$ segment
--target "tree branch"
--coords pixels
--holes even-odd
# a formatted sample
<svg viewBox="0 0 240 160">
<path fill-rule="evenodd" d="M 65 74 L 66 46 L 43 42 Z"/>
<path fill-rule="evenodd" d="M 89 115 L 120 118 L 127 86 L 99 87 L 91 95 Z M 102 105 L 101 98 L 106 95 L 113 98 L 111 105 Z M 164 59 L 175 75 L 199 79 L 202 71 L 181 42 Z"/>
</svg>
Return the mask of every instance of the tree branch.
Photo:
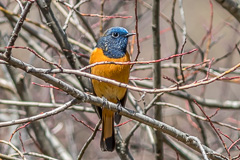
<svg viewBox="0 0 240 160">
<path fill-rule="evenodd" d="M 239 23 L 240 21 L 240 10 L 238 2 L 236 2 L 233 0 L 214 0 L 217 2 L 231 14 L 238 20 Z"/>
</svg>

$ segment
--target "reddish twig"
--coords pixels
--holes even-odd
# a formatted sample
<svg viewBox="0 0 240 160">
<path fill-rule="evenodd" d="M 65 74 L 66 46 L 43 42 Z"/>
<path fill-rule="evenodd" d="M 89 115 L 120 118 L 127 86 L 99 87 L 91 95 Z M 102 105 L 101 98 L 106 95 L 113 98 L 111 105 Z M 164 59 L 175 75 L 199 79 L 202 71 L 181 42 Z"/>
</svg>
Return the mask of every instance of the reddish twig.
<svg viewBox="0 0 240 160">
<path fill-rule="evenodd" d="M 27 128 L 27 132 L 29 136 L 37 148 L 40 152 L 44 153 L 44 152 L 39 144 L 34 138 L 31 134 L 29 130 Z"/>
<path fill-rule="evenodd" d="M 228 149 L 228 152 L 230 152 L 230 150 L 235 144 L 236 146 L 238 149 L 239 151 L 240 149 L 238 146 L 239 145 L 236 145 L 236 143 L 240 141 L 240 137 L 238 140 L 234 141 Z"/>
<path fill-rule="evenodd" d="M 133 121 L 133 119 L 129 119 L 128 121 L 124 122 L 114 126 L 114 127 L 118 127 L 126 124 L 129 122 Z"/>
<path fill-rule="evenodd" d="M 92 30 L 93 29 L 97 28 L 100 24 L 99 20 L 98 22 L 92 25 L 91 26 Z M 107 17 L 103 18 L 103 22 L 110 20 L 115 17 L 109 16 L 111 17 Z M 112 15 L 114 16 L 118 16 L 119 15 Z M 123 11 L 123 13 L 124 13 L 124 12 Z M 121 17 L 119 17 L 119 18 L 120 18 Z M 130 18 L 130 17 L 129 16 L 129 18 Z"/>
<path fill-rule="evenodd" d="M 98 131 L 98 129 L 101 124 L 101 120 L 99 120 L 99 121 L 96 125 L 92 134 L 88 139 L 87 141 L 82 148 L 79 154 L 77 159 L 80 160 L 81 160 L 85 152 L 85 151 L 96 135 Z"/>
<path fill-rule="evenodd" d="M 222 143 L 229 157 L 230 160 L 231 158 L 231 156 L 227 148 L 226 143 L 225 143 L 217 129 L 215 127 L 211 120 L 207 115 L 200 105 L 195 101 L 197 100 L 193 100 L 193 101 L 199 108 L 202 112 L 209 122 L 211 126 L 214 130 L 218 136 Z"/>
<path fill-rule="evenodd" d="M 129 80 L 140 80 L 138 81 L 147 80 L 152 80 L 154 78 L 150 78 L 146 77 L 147 78 L 129 78 Z"/>
<path fill-rule="evenodd" d="M 30 124 L 32 122 L 29 122 L 25 124 L 24 125 L 19 127 L 12 133 L 10 137 L 9 142 L 11 142 L 11 140 L 16 132 L 17 132 L 23 128 L 24 128 Z"/>
<path fill-rule="evenodd" d="M 23 151 L 25 152 L 24 144 L 23 143 L 21 135 L 21 131 L 19 131 L 19 139 L 22 146 Z"/>
<path fill-rule="evenodd" d="M 140 39 L 139 40 L 140 44 L 141 43 L 153 37 L 151 36 L 153 35 L 147 35 L 147 36 Z M 162 34 L 172 29 L 169 27 L 160 31 L 160 34 Z"/>
<path fill-rule="evenodd" d="M 59 64 L 51 62 L 47 60 L 43 57 L 37 53 L 37 52 L 32 49 L 28 47 L 14 46 L 9 46 L 4 48 L 6 48 L 6 49 L 10 48 L 21 49 L 26 49 L 31 52 L 43 61 L 49 64 L 54 65 L 58 68 L 61 69 L 63 68 L 59 65 Z"/>
<path fill-rule="evenodd" d="M 54 48 L 54 50 L 55 50 L 57 54 L 59 59 L 58 60 L 58 65 L 61 66 L 62 62 L 61 55 L 58 50 Z M 63 50 L 64 50 L 64 49 L 63 48 Z"/>
<path fill-rule="evenodd" d="M 208 117 L 210 118 L 214 117 L 218 112 L 220 109 L 221 108 L 217 108 L 215 112 L 216 113 L 214 113 L 210 116 Z"/>
<path fill-rule="evenodd" d="M 216 81 L 220 78 L 234 71 L 238 68 L 240 67 L 240 63 L 238 63 L 238 64 L 234 66 L 226 71 L 213 78 L 211 78 L 208 80 L 203 79 L 196 81 L 192 83 L 177 87 L 163 88 L 156 88 L 152 89 L 139 87 L 135 87 L 124 83 L 121 83 L 117 81 L 103 77 L 94 75 L 86 72 L 82 72 L 81 70 L 63 69 L 62 71 L 58 69 L 54 69 L 50 70 L 46 69 L 38 69 L 30 66 L 26 68 L 31 72 L 31 71 L 48 74 L 59 73 L 65 73 L 72 74 L 80 76 L 88 77 L 89 78 L 98 80 L 98 81 L 110 83 L 114 85 L 116 85 L 120 87 L 128 88 L 128 89 L 140 92 L 152 93 L 169 92 L 178 90 L 182 90 L 192 88 L 199 86 L 206 85 L 212 83 Z M 126 62 L 127 64 L 132 62 Z M 124 64 L 123 62 L 120 64 Z M 114 62 L 109 62 L 112 63 Z"/>
<path fill-rule="evenodd" d="M 199 131 L 201 131 L 201 129 L 198 125 L 198 124 L 193 121 L 190 114 L 186 114 L 188 120 L 191 125 Z M 186 103 L 186 108 L 190 113 L 189 103 Z"/>
<path fill-rule="evenodd" d="M 137 5 L 137 1 L 139 0 L 135 0 L 135 17 L 136 21 L 135 26 L 136 33 L 137 47 L 137 53 L 136 57 L 134 61 L 137 61 L 140 54 L 140 48 L 139 39 L 138 24 L 138 18 Z"/>
<path fill-rule="evenodd" d="M 208 80 L 211 67 L 212 63 L 214 59 L 213 57 L 210 61 L 209 61 L 207 74 L 205 79 Z"/>
<path fill-rule="evenodd" d="M 228 139 L 232 142 L 234 142 L 230 137 L 222 132 L 221 131 L 219 128 L 217 128 L 218 132 L 222 135 Z"/>
<path fill-rule="evenodd" d="M 168 80 L 171 81 L 171 82 L 176 84 L 177 88 L 179 87 L 179 82 L 178 82 L 175 80 L 169 77 L 165 76 L 163 76 L 163 78 Z"/>
<path fill-rule="evenodd" d="M 187 69 L 195 67 L 200 66 L 206 63 L 209 63 L 210 61 L 211 60 L 208 60 L 201 62 L 197 64 L 196 64 L 183 68 L 183 70 L 187 70 Z"/>
<path fill-rule="evenodd" d="M 182 78 L 183 83 L 185 83 L 185 78 L 183 73 L 182 64 L 182 60 L 183 56 L 180 56 L 179 59 L 179 63 L 180 71 Z M 181 49 L 180 53 L 182 53 L 186 44 L 187 40 L 186 42 L 186 37 L 185 39 Z"/>
<path fill-rule="evenodd" d="M 76 121 L 81 123 L 92 131 L 94 132 L 95 129 L 85 123 L 84 121 L 80 120 L 77 118 L 72 114 L 71 116 L 76 120 Z M 99 129 L 98 128 L 98 130 L 99 130 Z"/>
<path fill-rule="evenodd" d="M 229 121 L 232 123 L 239 125 L 240 125 L 240 121 L 237 120 L 232 118 L 233 117 L 229 117 L 228 120 Z M 239 128 L 239 130 L 240 130 L 240 129 Z"/>
<path fill-rule="evenodd" d="M 209 29 L 207 35 L 208 39 L 206 51 L 204 57 L 204 62 L 207 58 L 209 53 L 211 41 L 212 36 L 212 32 L 213 20 L 213 7 L 212 0 L 209 0 L 211 13 L 209 14 L 211 14 L 210 19 L 210 24 Z"/>
<path fill-rule="evenodd" d="M 44 85 L 33 82 L 31 83 L 34 85 L 35 85 L 46 88 L 52 88 L 57 90 L 62 91 L 62 90 L 54 86 L 50 85 Z"/>
<path fill-rule="evenodd" d="M 230 150 L 239 140 L 238 138 L 238 140 L 234 142 L 229 136 L 221 132 L 220 129 L 218 129 L 219 133 L 226 137 L 228 139 L 232 142 L 232 144 L 228 149 L 229 152 Z M 240 149 L 238 145 L 237 144 L 236 146 L 239 151 Z"/>
<path fill-rule="evenodd" d="M 73 6 L 69 4 L 68 3 L 61 0 L 59 0 L 57 1 L 61 3 L 69 9 L 69 10 L 71 9 L 73 10 L 82 16 L 96 17 L 103 18 L 113 19 L 114 18 L 120 18 L 125 19 L 132 18 L 132 16 L 116 16 L 118 15 L 114 16 L 116 15 L 112 16 L 108 16 L 101 14 L 102 15 L 98 14 L 90 14 L 82 13 L 77 10 L 77 7 L 80 5 L 74 6 Z M 80 4 L 87 2 L 87 0 L 83 2 Z"/>
<path fill-rule="evenodd" d="M 175 150 L 177 157 L 176 156 L 177 160 L 180 160 L 180 157 L 178 151 Z"/>
<path fill-rule="evenodd" d="M 140 39 L 139 40 L 140 44 L 141 43 L 152 38 L 152 35 L 148 35 L 144 37 Z"/>
<path fill-rule="evenodd" d="M 147 64 L 156 63 L 167 60 L 171 59 L 175 57 L 178 57 L 184 55 L 190 54 L 198 50 L 196 49 L 192 49 L 194 50 L 191 50 L 188 52 L 177 54 L 164 58 L 156 60 L 145 61 L 141 61 L 125 62 L 113 62 L 105 61 L 94 63 L 85 67 L 81 69 L 80 70 L 80 71 L 84 71 L 84 70 L 88 69 L 97 65 L 110 64 L 125 65 L 140 64 Z"/>
<path fill-rule="evenodd" d="M 17 22 L 11 35 L 12 35 L 9 40 L 8 43 L 7 47 L 9 47 L 13 46 L 15 42 L 17 39 L 19 33 L 22 27 L 24 21 L 27 16 L 34 1 L 28 1 L 23 11 L 22 12 L 20 17 Z M 6 48 L 5 54 L 7 58 L 10 58 L 11 54 L 12 48 Z"/>
<path fill-rule="evenodd" d="M 92 131 L 94 131 L 94 128 L 93 128 L 85 123 L 84 121 L 80 120 L 73 115 L 71 115 L 76 121 L 81 123 Z M 113 126 L 116 127 L 117 127 L 127 124 L 127 123 L 132 121 L 132 119 L 129 120 L 120 124 Z M 97 129 L 100 131 L 102 131 L 102 129 Z"/>
<path fill-rule="evenodd" d="M 229 23 L 227 22 L 224 23 L 231 28 L 237 33 L 240 35 L 240 31 L 235 27 Z"/>
<path fill-rule="evenodd" d="M 72 50 L 63 49 L 64 51 L 71 52 L 72 53 L 80 56 L 88 59 L 90 58 L 89 55 L 84 54 L 72 51 Z"/>
</svg>

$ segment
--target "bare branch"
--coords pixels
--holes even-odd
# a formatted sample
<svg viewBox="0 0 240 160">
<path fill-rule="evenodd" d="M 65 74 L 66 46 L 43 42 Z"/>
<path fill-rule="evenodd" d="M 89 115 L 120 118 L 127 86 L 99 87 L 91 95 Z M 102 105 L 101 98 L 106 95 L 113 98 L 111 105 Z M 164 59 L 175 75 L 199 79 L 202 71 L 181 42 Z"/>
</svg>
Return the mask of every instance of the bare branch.
<svg viewBox="0 0 240 160">
<path fill-rule="evenodd" d="M 15 120 L 10 121 L 6 122 L 0 122 L 0 127 L 3 127 L 13 125 L 20 124 L 28 122 L 33 122 L 38 120 L 41 119 L 54 115 L 58 114 L 58 113 L 62 112 L 71 106 L 77 104 L 78 102 L 77 98 L 72 100 L 66 103 L 62 106 L 55 109 L 51 111 L 47 112 L 34 116 L 26 118 Z"/>
<path fill-rule="evenodd" d="M 236 2 L 233 0 L 216 0 L 218 3 L 230 13 L 240 22 L 240 10 L 238 2 Z"/>
<path fill-rule="evenodd" d="M 4 140 L 0 140 L 0 143 L 3 143 L 8 145 L 18 153 L 23 160 L 27 160 L 26 159 L 21 151 L 20 151 L 10 142 L 8 142 Z"/>
<path fill-rule="evenodd" d="M 185 113 L 190 115 L 191 116 L 203 121 L 208 121 L 207 119 L 203 117 L 193 113 L 189 111 L 184 109 L 181 107 L 180 106 L 169 103 L 163 102 L 157 102 L 154 104 L 158 105 L 172 107 L 177 109 Z M 240 129 L 237 127 L 235 127 L 229 124 L 224 123 L 216 121 L 211 120 L 213 121 L 212 122 L 221 126 L 223 126 L 237 131 Z"/>
<path fill-rule="evenodd" d="M 0 104 L 11 105 L 20 106 L 29 107 L 33 107 L 50 108 L 57 108 L 62 106 L 65 104 L 53 103 L 49 103 L 35 102 L 31 102 L 27 101 L 27 102 L 22 101 L 6 100 L 0 99 Z M 72 110 L 87 112 L 91 113 L 95 113 L 94 109 L 89 107 L 81 106 L 72 106 L 68 109 L 74 109 Z"/>
<path fill-rule="evenodd" d="M 29 12 L 32 5 L 34 1 L 33 1 L 29 0 L 31 1 L 27 1 L 27 3 L 24 9 L 24 10 L 21 15 L 13 31 L 10 39 L 7 46 L 10 47 L 8 46 L 13 46 L 15 42 L 22 27 L 24 21 L 28 13 Z M 10 58 L 11 54 L 11 50 L 12 50 L 11 48 L 7 48 L 4 54 L 6 54 L 7 58 Z"/>
<path fill-rule="evenodd" d="M 78 160 L 81 160 L 85 152 L 85 151 L 89 145 L 96 135 L 97 132 L 99 127 L 100 126 L 102 121 L 100 119 L 99 121 L 95 127 L 94 131 L 87 141 L 82 148 L 78 156 Z"/>
</svg>

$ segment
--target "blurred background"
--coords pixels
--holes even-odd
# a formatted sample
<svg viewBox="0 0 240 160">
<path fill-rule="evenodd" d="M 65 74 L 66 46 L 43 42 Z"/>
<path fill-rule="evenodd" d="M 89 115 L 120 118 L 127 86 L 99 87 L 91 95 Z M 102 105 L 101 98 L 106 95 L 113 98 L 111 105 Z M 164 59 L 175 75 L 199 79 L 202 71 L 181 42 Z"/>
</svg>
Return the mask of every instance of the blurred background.
<svg viewBox="0 0 240 160">
<path fill-rule="evenodd" d="M 161 54 L 161 59 L 183 52 L 187 52 L 193 49 L 199 50 L 182 57 L 182 62 L 184 81 L 181 85 L 191 84 L 196 81 L 203 80 L 207 75 L 211 78 L 215 77 L 234 66 L 240 62 L 239 31 L 239 24 L 240 20 L 235 17 L 217 1 L 203 0 L 161 0 L 159 13 Z M 113 26 L 123 26 L 130 32 L 136 32 L 135 6 L 137 7 L 138 29 L 140 47 L 138 61 L 148 61 L 154 59 L 152 24 L 152 8 L 153 2 L 149 0 L 138 0 L 136 5 L 134 0 L 95 0 L 87 1 L 81 4 L 79 0 L 71 0 L 62 1 L 51 0 L 51 6 L 52 12 L 57 21 L 65 32 L 71 46 L 71 51 L 79 61 L 80 67 L 88 65 L 88 58 L 98 39 L 104 31 Z M 26 155 L 27 159 L 43 159 L 29 153 L 38 153 L 58 159 L 65 159 L 56 148 L 60 147 L 67 158 L 76 159 L 81 149 L 92 133 L 90 129 L 75 120 L 72 115 L 86 124 L 94 128 L 99 119 L 89 104 L 84 103 L 53 116 L 30 124 L 17 132 L 13 135 L 11 141 L 13 145 Z M 226 76 L 235 78 L 214 81 L 213 83 L 179 91 L 163 93 L 160 101 L 172 104 L 197 115 L 205 117 L 192 100 L 196 99 L 208 116 L 214 115 L 210 120 L 230 125 L 230 127 L 214 124 L 228 147 L 239 138 L 240 79 L 239 78 L 240 70 L 238 69 Z M 0 123 L 6 121 L 33 116 L 56 108 L 54 104 L 58 103 L 63 104 L 73 98 L 63 91 L 51 88 L 49 84 L 23 71 L 0 62 Z M 43 14 L 36 2 L 34 2 L 19 34 L 14 46 L 31 48 L 44 58 L 52 62 L 60 64 L 64 68 L 71 68 L 63 53 L 62 47 L 49 27 Z M 163 122 L 193 136 L 198 137 L 202 144 L 223 155 L 228 156 L 220 139 L 207 121 L 199 120 L 173 107 L 163 106 L 153 106 L 146 114 L 154 119 L 154 107 L 161 107 Z M 23 0 L 1 0 L 0 5 L 0 51 L 4 52 L 16 22 L 22 10 L 20 3 L 24 6 L 27 2 Z M 156 155 L 152 134 L 154 130 L 142 124 L 134 133 L 128 147 L 133 159 L 154 159 Z M 171 59 L 161 62 L 161 87 L 169 87 L 183 80 L 179 66 L 180 58 Z M 138 64 L 133 66 L 129 84 L 147 88 L 153 88 L 153 64 Z M 177 148 L 169 144 L 177 143 L 182 148 L 186 149 L 192 154 L 200 159 L 202 154 L 194 151 L 188 146 L 177 141 L 166 134 L 167 139 L 164 140 L 164 159 L 188 159 L 187 156 L 183 156 Z M 121 159 L 115 151 L 111 153 L 102 152 L 99 145 L 101 135 L 99 131 L 86 150 L 83 159 Z M 126 107 L 139 113 L 153 100 L 154 94 L 145 94 L 130 90 Z M 39 68 L 53 68 L 54 66 L 44 62 L 27 49 L 15 48 L 12 52 L 13 57 Z M 60 79 L 80 90 L 90 93 L 91 87 L 89 79 L 83 79 L 83 84 L 79 85 L 78 79 L 74 75 L 56 74 L 55 77 Z M 19 125 L 0 127 L 0 140 L 8 141 Z M 133 61 L 136 57 L 138 52 L 136 36 L 129 39 L 128 49 Z M 119 127 L 123 140 L 128 136 L 131 129 L 135 126 L 136 122 L 132 121 Z M 4 143 L 0 143 L 0 153 L 8 155 L 16 152 Z M 239 156 L 239 148 L 233 147 L 229 151 L 232 157 Z M 29 101 L 35 104 L 27 104 L 17 105 L 17 102 L 23 102 Z M 126 122 L 129 118 L 123 117 L 121 122 Z M 51 105 L 49 107 L 44 107 L 38 103 Z M 78 4 L 72 11 L 71 7 Z M 209 69 L 209 61 L 212 61 L 211 65 Z M 240 14 L 240 9 L 235 6 Z M 239 4 L 239 1 L 231 1 Z"/>
</svg>

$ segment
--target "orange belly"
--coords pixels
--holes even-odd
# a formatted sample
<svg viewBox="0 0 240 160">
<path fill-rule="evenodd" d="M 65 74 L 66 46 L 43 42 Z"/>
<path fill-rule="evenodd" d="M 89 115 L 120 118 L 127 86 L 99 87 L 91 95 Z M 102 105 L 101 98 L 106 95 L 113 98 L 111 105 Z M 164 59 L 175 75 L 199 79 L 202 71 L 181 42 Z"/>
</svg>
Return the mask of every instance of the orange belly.
<svg viewBox="0 0 240 160">
<path fill-rule="evenodd" d="M 91 72 L 92 74 L 111 79 L 123 83 L 128 83 L 129 79 L 130 67 L 130 65 L 122 65 L 108 64 L 104 64 L 102 65 L 98 65 L 91 68 Z M 119 87 L 115 85 L 109 83 L 103 82 L 96 80 L 93 79 L 92 82 L 94 90 L 97 96 L 101 97 L 105 97 L 108 100 L 114 103 L 116 103 L 123 98 L 125 94 L 127 89 L 125 88 Z M 130 61 L 130 58 L 128 52 L 124 57 L 116 59 L 110 58 L 104 55 L 102 50 L 98 48 L 96 48 L 92 53 L 90 60 L 90 64 L 103 61 L 118 62 L 125 62 Z"/>
</svg>

